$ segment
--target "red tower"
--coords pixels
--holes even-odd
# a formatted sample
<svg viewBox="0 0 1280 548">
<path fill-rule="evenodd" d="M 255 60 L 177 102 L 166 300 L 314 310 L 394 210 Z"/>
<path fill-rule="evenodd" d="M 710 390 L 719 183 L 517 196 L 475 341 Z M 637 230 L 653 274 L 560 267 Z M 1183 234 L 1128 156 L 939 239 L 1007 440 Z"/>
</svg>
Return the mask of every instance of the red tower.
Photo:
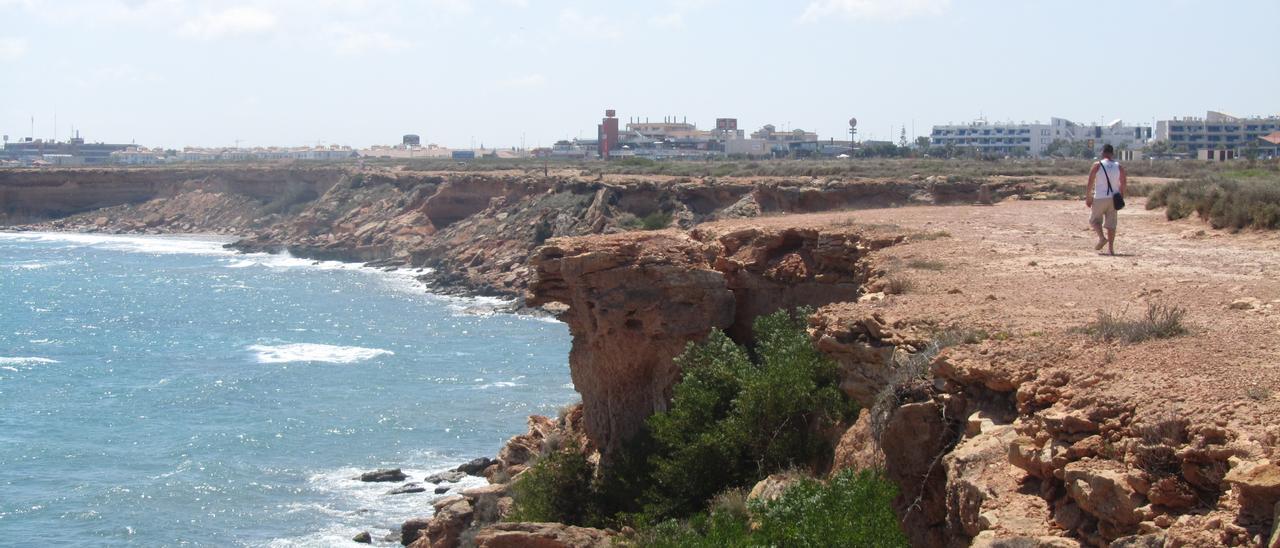
<svg viewBox="0 0 1280 548">
<path fill-rule="evenodd" d="M 609 109 L 605 111 L 605 117 L 598 126 L 598 150 L 599 156 L 603 159 L 609 158 L 610 151 L 617 148 L 619 136 L 619 123 L 614 109 Z"/>
</svg>

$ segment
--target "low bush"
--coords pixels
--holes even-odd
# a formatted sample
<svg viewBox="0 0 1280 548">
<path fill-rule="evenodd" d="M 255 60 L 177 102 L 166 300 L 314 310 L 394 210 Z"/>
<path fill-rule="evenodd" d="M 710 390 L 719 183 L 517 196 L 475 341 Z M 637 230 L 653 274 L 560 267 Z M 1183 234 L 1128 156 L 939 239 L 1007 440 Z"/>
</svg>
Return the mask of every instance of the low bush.
<svg viewBox="0 0 1280 548">
<path fill-rule="evenodd" d="M 896 487 L 877 472 L 844 470 L 825 484 L 812 479 L 802 480 L 771 503 L 752 502 L 749 507 L 756 526 L 752 527 L 746 517 L 732 512 L 713 512 L 709 515 L 701 514 L 683 522 L 667 521 L 642 533 L 637 540 L 639 545 L 658 547 L 782 546 L 809 547 L 833 546 L 882 547 L 904 547 L 909 544 L 890 505 L 897 492 Z"/>
<path fill-rule="evenodd" d="M 506 519 L 510 521 L 553 522 L 581 524 L 586 522 L 592 503 L 592 478 L 594 469 L 577 446 L 569 445 L 553 451 L 538 459 L 536 463 L 517 478 L 512 487 L 513 507 Z"/>
<path fill-rule="evenodd" d="M 652 416 L 648 422 L 656 448 L 652 457 L 653 487 L 647 496 L 646 513 L 651 517 L 683 516 L 701 509 L 711 497 L 727 488 L 748 486 L 771 473 L 794 466 L 805 466 L 831 451 L 821 430 L 854 414 L 855 407 L 838 388 L 837 365 L 816 351 L 805 330 L 805 311 L 794 315 L 782 311 L 758 318 L 754 325 L 757 344 L 754 361 L 745 348 L 736 345 L 723 332 L 715 331 L 701 345 L 692 345 L 677 359 L 684 376 L 674 390 L 670 410 Z"/>
<path fill-rule="evenodd" d="M 1185 334 L 1187 330 L 1183 323 L 1186 312 L 1184 308 L 1158 303 L 1149 303 L 1145 314 L 1136 319 L 1126 319 L 1123 314 L 1116 314 L 1106 311 L 1100 311 L 1095 322 L 1085 327 L 1085 331 L 1102 340 L 1135 343 L 1151 339 L 1169 338 Z"/>
<path fill-rule="evenodd" d="M 667 228 L 671 225 L 673 217 L 670 213 L 660 212 L 654 212 L 640 219 L 640 226 L 645 230 L 659 230 Z"/>
<path fill-rule="evenodd" d="M 1280 229 L 1280 178 L 1266 172 L 1259 172 L 1258 176 L 1246 178 L 1232 178 L 1216 175 L 1205 176 L 1194 179 L 1169 183 L 1152 191 L 1146 205 L 1147 209 L 1166 208 L 1166 217 L 1170 220 L 1185 218 L 1193 213 L 1207 221 L 1215 228 L 1237 230 L 1246 228 L 1265 229 Z"/>
</svg>

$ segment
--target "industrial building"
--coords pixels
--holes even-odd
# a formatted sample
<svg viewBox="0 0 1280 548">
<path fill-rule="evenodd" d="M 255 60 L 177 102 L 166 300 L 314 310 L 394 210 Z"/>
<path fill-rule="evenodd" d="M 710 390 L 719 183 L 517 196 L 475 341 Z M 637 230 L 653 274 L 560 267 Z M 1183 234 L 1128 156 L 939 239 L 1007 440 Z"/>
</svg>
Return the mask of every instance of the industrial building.
<svg viewBox="0 0 1280 548">
<path fill-rule="evenodd" d="M 86 143 L 77 131 L 76 136 L 65 142 L 27 138 L 14 142 L 9 142 L 8 137 L 4 137 L 3 150 L 0 154 L 0 159 L 27 165 L 103 165 L 111 162 L 113 152 L 124 150 L 132 146 L 127 144 Z"/>
<path fill-rule="evenodd" d="M 1251 145 L 1255 147 L 1265 145 L 1259 139 L 1280 130 L 1280 116 L 1241 118 L 1219 112 L 1209 111 L 1204 118 L 1186 117 L 1157 121 L 1155 140 L 1165 141 L 1182 152 L 1198 154 L 1202 150 L 1228 150 L 1238 153 Z"/>
<path fill-rule="evenodd" d="M 1150 126 L 1128 126 L 1120 119 L 1105 125 L 1080 124 L 1063 118 L 1051 118 L 1050 123 L 991 123 L 984 120 L 966 124 L 933 126 L 930 141 L 932 147 L 950 147 L 964 151 L 971 151 L 984 156 L 1044 156 L 1052 143 L 1059 140 L 1071 143 L 1084 143 L 1098 155 L 1105 144 L 1110 144 L 1118 148 L 1139 148 L 1152 138 Z"/>
</svg>

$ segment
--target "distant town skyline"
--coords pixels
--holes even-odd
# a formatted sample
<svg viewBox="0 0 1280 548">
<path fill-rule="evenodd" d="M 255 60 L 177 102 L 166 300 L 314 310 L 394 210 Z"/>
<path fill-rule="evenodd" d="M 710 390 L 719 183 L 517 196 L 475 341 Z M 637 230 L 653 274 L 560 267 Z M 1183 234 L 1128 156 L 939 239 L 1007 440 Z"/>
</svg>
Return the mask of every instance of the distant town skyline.
<svg viewBox="0 0 1280 548">
<path fill-rule="evenodd" d="M 616 109 L 621 120 L 675 116 L 709 129 L 719 117 L 735 118 L 749 132 L 765 125 L 816 132 L 821 138 L 848 139 L 847 118 L 859 118 L 859 139 L 897 140 L 903 127 L 910 138 L 928 134 L 932 125 L 976 120 L 1044 122 L 1055 116 L 1090 124 L 1120 119 L 1135 125 L 1218 110 L 1241 116 L 1276 115 L 1280 73 L 1266 60 L 1272 23 L 1280 17 L 1280 2 L 1246 0 L 1225 5 L 1193 0 L 1012 4 L 988 0 L 816 0 L 801 2 L 674 0 L 635 4 L 524 0 L 286 0 L 232 3 L 196 0 L 0 0 L 0 131 L 14 139 L 33 137 L 66 139 L 78 128 L 85 139 L 160 147 L 342 144 L 357 147 L 398 143 L 404 133 L 421 134 L 422 142 L 457 148 L 549 146 L 560 138 L 592 139 L 604 109 Z"/>
</svg>

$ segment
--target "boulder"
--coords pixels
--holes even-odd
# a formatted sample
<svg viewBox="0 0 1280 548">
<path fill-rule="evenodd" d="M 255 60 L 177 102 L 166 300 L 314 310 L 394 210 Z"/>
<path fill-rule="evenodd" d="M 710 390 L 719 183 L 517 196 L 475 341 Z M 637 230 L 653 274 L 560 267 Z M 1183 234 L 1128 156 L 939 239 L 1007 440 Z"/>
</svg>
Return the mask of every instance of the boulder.
<svg viewBox="0 0 1280 548">
<path fill-rule="evenodd" d="M 1232 485 L 1239 493 L 1242 512 L 1252 517 L 1265 520 L 1273 513 L 1274 507 L 1280 499 L 1280 467 L 1264 460 L 1259 462 L 1239 462 L 1228 471 L 1223 479 Z"/>
<path fill-rule="evenodd" d="M 364 544 L 372 544 L 372 539 L 371 534 L 367 531 L 363 531 L 354 536 L 352 539 L 353 542 Z"/>
<path fill-rule="evenodd" d="M 612 546 L 611 538 L 615 534 L 610 531 L 565 525 L 556 523 L 498 523 L 480 529 L 474 537 L 476 548 L 583 548 Z"/>
<path fill-rule="evenodd" d="M 414 548 L 451 548 L 459 545 L 461 536 L 471 525 L 474 514 L 474 509 L 469 499 L 462 497 L 450 497 L 435 503 L 436 514 L 426 522 L 424 526 L 414 531 L 418 536 L 414 537 L 413 543 L 401 542 Z M 403 536 L 406 540 L 410 538 L 405 523 Z"/>
<path fill-rule="evenodd" d="M 417 541 L 422 531 L 426 530 L 434 518 L 411 518 L 400 525 L 400 543 L 407 546 L 412 544 Z"/>
<path fill-rule="evenodd" d="M 1084 512 L 1104 522 L 1122 526 L 1134 526 L 1142 521 L 1142 517 L 1137 510 L 1146 503 L 1144 498 L 1134 490 L 1126 479 L 1126 474 L 1122 464 L 1113 461 L 1085 459 L 1067 464 L 1064 471 L 1064 481 L 1068 489 L 1068 493 Z"/>
<path fill-rule="evenodd" d="M 869 409 L 864 408 L 859 413 L 858 418 L 854 424 L 847 429 L 838 442 L 834 451 L 832 474 L 851 467 L 856 470 L 873 469 L 883 469 L 885 464 L 885 457 L 878 443 L 875 439 L 871 427 L 871 417 Z"/>
<path fill-rule="evenodd" d="M 454 470 L 431 474 L 423 479 L 425 481 L 434 484 L 445 482 L 455 483 L 467 477 L 467 473 Z"/>
<path fill-rule="evenodd" d="M 434 489 L 434 493 L 437 494 L 442 494 L 447 493 L 450 489 L 449 487 L 445 486 L 439 486 Z"/>
<path fill-rule="evenodd" d="M 494 463 L 493 459 L 486 457 L 479 457 L 457 467 L 455 471 L 474 476 L 480 476 L 484 471 L 487 468 Z"/>
<path fill-rule="evenodd" d="M 1123 537 L 1115 540 L 1110 543 L 1109 548 L 1163 548 L 1166 542 L 1165 535 L 1153 534 L 1147 535 L 1135 535 Z"/>
<path fill-rule="evenodd" d="M 362 473 L 357 479 L 363 482 L 399 482 L 407 479 L 407 475 L 403 473 L 401 469 L 396 468 L 394 469 L 380 469 L 373 471 Z"/>
<path fill-rule="evenodd" d="M 778 499 L 788 489 L 800 481 L 800 477 L 794 474 L 781 473 L 779 474 L 772 474 L 756 483 L 750 491 L 747 498 L 748 501 L 761 501 L 767 503 Z"/>
</svg>

